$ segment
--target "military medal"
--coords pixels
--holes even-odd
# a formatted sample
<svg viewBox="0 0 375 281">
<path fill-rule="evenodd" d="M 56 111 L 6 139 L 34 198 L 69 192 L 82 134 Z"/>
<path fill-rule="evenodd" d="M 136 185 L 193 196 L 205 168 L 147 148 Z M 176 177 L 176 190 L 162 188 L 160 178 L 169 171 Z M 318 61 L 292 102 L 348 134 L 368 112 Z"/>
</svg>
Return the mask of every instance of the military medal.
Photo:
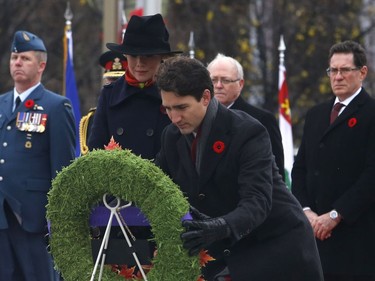
<svg viewBox="0 0 375 281">
<path fill-rule="evenodd" d="M 45 114 L 34 112 L 18 112 L 17 117 L 16 125 L 19 130 L 21 131 L 30 132 L 34 132 L 43 133 L 45 130 L 47 119 L 47 114 Z"/>
</svg>

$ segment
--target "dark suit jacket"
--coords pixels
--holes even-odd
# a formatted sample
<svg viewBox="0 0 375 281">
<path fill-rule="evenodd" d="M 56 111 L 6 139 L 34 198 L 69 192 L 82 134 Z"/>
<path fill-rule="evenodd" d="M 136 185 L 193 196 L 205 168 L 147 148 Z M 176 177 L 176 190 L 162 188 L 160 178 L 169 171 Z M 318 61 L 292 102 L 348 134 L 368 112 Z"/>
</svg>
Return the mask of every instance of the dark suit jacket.
<svg viewBox="0 0 375 281">
<path fill-rule="evenodd" d="M 279 172 L 283 179 L 285 178 L 284 167 L 284 154 L 281 135 L 279 127 L 276 119 L 274 115 L 270 112 L 256 107 L 251 105 L 244 100 L 240 95 L 238 98 L 230 108 L 235 109 L 241 110 L 247 113 L 259 121 L 267 130 L 270 136 L 272 151 L 275 157 L 276 164 L 279 169 Z"/>
<path fill-rule="evenodd" d="M 8 202 L 13 211 L 21 217 L 23 229 L 30 232 L 40 233 L 46 230 L 46 213 L 47 193 L 51 187 L 51 181 L 62 167 L 69 165 L 71 160 L 75 158 L 75 123 L 70 101 L 64 97 L 50 92 L 40 85 L 30 94 L 26 100 L 32 100 L 44 109 L 26 108 L 23 102 L 12 114 L 13 98 L 13 90 L 0 96 L 0 159 L 4 160 L 0 165 L 0 174 L 1 178 L 0 185 L 0 229 L 6 229 L 8 225 L 4 212 L 4 199 Z M 45 131 L 41 133 L 21 131 L 16 128 L 17 112 L 38 113 L 48 114 Z"/>
<path fill-rule="evenodd" d="M 318 243 L 324 271 L 330 273 L 375 274 L 375 117 L 375 101 L 362 89 L 359 95 L 353 99 L 332 125 L 329 125 L 330 113 L 334 99 L 311 109 L 306 116 L 303 138 L 294 165 L 292 175 L 292 191 L 299 200 L 303 206 L 308 206 L 319 215 L 336 209 L 344 218 L 333 231 L 331 238 Z"/>
<path fill-rule="evenodd" d="M 202 212 L 212 217 L 224 217 L 232 231 L 232 238 L 212 244 L 208 250 L 217 260 L 207 265 L 207 279 L 211 280 L 217 264 L 228 266 L 233 281 L 280 280 L 280 275 L 287 280 L 322 280 L 320 263 L 311 227 L 297 201 L 286 187 L 277 171 L 272 155 L 269 137 L 264 127 L 255 119 L 243 112 L 230 110 L 220 105 L 202 154 L 200 176 L 197 173 L 190 157 L 190 152 L 185 138 L 173 124 L 168 126 L 163 132 L 161 149 L 156 161 L 164 171 L 177 183 L 192 205 Z M 223 152 L 214 150 L 217 141 L 225 143 Z"/>
</svg>

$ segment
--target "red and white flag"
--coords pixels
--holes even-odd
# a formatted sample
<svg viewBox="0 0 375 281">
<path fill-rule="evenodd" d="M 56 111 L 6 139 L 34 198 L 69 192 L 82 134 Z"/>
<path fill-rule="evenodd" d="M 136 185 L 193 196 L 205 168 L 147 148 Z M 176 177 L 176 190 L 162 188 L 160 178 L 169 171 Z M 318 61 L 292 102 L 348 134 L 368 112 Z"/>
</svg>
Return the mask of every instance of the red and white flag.
<svg viewBox="0 0 375 281">
<path fill-rule="evenodd" d="M 292 126 L 290 104 L 288 94 L 288 90 L 286 80 L 286 70 L 284 64 L 284 54 L 280 55 L 279 74 L 279 81 L 278 86 L 279 92 L 278 96 L 279 104 L 279 126 L 281 133 L 284 152 L 284 158 L 285 180 L 286 183 L 289 188 L 291 187 L 291 173 L 293 165 L 294 159 L 294 150 L 293 141 Z M 281 38 L 279 50 L 283 53 L 285 50 L 285 46 L 282 38 Z"/>
</svg>

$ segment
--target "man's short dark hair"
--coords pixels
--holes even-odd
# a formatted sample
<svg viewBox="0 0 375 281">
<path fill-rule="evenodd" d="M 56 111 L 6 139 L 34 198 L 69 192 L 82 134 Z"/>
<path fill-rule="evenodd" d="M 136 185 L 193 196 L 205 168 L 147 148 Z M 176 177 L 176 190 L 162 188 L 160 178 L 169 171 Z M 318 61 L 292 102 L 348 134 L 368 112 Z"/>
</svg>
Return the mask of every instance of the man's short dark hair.
<svg viewBox="0 0 375 281">
<path fill-rule="evenodd" d="M 364 48 L 358 43 L 350 40 L 346 40 L 348 41 L 341 42 L 334 45 L 330 49 L 328 62 L 329 64 L 333 55 L 337 53 L 344 53 L 346 54 L 353 53 L 354 63 L 356 67 L 361 67 L 366 65 L 367 63 L 366 52 Z"/>
<path fill-rule="evenodd" d="M 168 58 L 161 64 L 156 75 L 156 82 L 159 89 L 164 91 L 173 92 L 180 96 L 194 96 L 198 102 L 202 97 L 203 93 L 206 89 L 210 90 L 211 98 L 213 95 L 213 85 L 208 71 L 204 65 L 200 61 L 183 56 L 178 56 L 176 57 Z"/>
</svg>

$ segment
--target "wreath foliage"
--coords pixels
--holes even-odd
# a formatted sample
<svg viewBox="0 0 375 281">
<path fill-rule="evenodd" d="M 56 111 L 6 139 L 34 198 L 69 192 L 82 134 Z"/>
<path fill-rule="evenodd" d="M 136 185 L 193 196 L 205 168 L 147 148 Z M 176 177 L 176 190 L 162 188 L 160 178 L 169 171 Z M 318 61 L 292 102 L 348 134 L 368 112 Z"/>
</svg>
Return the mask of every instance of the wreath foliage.
<svg viewBox="0 0 375 281">
<path fill-rule="evenodd" d="M 152 262 L 153 266 L 147 277 L 149 281 L 196 281 L 200 273 L 199 257 L 189 257 L 183 247 L 179 236 L 183 230 L 180 219 L 188 212 L 189 206 L 178 186 L 156 166 L 151 161 L 143 159 L 126 150 L 115 149 L 113 150 L 95 150 L 75 160 L 61 171 L 52 182 L 52 188 L 49 193 L 49 199 L 47 207 L 47 218 L 51 224 L 51 232 L 50 247 L 56 266 L 66 281 L 90 280 L 94 265 L 92 255 L 89 228 L 89 218 L 92 208 L 102 200 L 103 194 L 108 193 L 127 201 L 132 201 L 138 206 L 149 220 L 157 247 L 158 252 Z M 102 280 L 106 281 L 125 280 L 106 268 L 103 274 Z"/>
</svg>

